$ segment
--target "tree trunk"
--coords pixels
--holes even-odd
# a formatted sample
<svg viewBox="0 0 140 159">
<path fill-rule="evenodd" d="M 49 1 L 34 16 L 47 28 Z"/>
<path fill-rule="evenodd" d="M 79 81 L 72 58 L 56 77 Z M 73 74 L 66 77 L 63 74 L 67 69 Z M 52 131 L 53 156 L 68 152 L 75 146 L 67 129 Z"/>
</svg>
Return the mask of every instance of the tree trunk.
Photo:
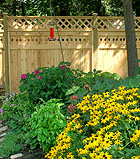
<svg viewBox="0 0 140 159">
<path fill-rule="evenodd" d="M 132 4 L 132 0 L 123 0 L 124 13 L 125 25 L 126 41 L 127 48 L 127 52 L 128 68 L 128 76 L 135 76 L 136 72 L 136 68 L 138 67 L 137 58 L 137 53 L 136 42 L 136 38 L 134 24 L 133 13 Z"/>
<path fill-rule="evenodd" d="M 25 1 L 21 0 L 21 4 L 22 16 L 25 16 L 25 13 L 24 2 Z"/>
</svg>

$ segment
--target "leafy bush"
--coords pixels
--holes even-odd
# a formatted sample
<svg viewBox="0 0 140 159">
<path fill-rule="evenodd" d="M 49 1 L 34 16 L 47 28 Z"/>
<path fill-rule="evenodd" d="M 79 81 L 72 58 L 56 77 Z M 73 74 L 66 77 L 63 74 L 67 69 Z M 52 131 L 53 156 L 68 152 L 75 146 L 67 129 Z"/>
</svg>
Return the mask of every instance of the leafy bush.
<svg viewBox="0 0 140 159">
<path fill-rule="evenodd" d="M 125 80 L 122 80 L 122 85 L 127 86 L 125 87 L 129 89 L 130 88 L 134 88 L 135 87 L 140 88 L 140 67 L 137 67 L 136 70 L 136 75 L 132 77 L 126 77 Z M 140 60 L 137 60 L 137 61 L 139 65 Z"/>
<path fill-rule="evenodd" d="M 62 62 L 56 67 L 52 66 L 51 68 L 47 67 L 39 68 L 30 74 L 31 73 L 23 74 L 22 73 L 21 80 L 21 84 L 19 88 L 20 91 L 22 92 L 27 91 L 30 95 L 30 100 L 33 100 L 34 102 L 38 102 L 40 97 L 45 100 L 46 100 L 54 98 L 61 99 L 65 102 L 65 93 L 66 93 L 68 89 L 72 88 L 72 86 L 80 83 L 80 77 L 84 74 L 82 71 L 78 70 L 70 69 L 69 67 L 70 63 L 66 62 L 67 63 L 62 63 Z"/>
<path fill-rule="evenodd" d="M 25 131 L 26 129 L 27 120 L 33 112 L 34 112 L 35 108 L 34 104 L 29 100 L 29 96 L 28 93 L 13 93 L 11 94 L 7 94 L 6 99 L 4 99 L 2 107 L 1 106 L 1 111 L 0 118 L 6 121 L 9 126 L 14 130 L 21 132 L 21 131 Z"/>
<path fill-rule="evenodd" d="M 125 80 L 122 81 L 122 86 L 123 84 L 126 88 L 130 89 L 128 88 L 136 88 L 134 87 L 140 88 L 140 75 L 137 74 L 136 76 L 132 77 L 126 77 Z"/>
<path fill-rule="evenodd" d="M 58 99 L 51 99 L 46 102 L 42 100 L 43 101 L 43 105 L 42 103 L 39 109 L 38 107 L 35 112 L 34 112 L 29 120 L 28 127 L 29 129 L 26 135 L 25 136 L 27 145 L 28 144 L 30 144 L 31 148 L 36 148 L 36 146 L 40 145 L 40 149 L 41 147 L 45 152 L 45 150 L 48 151 L 56 143 L 55 140 L 58 134 L 63 130 L 66 125 L 66 121 L 65 117 L 61 114 L 60 110 L 60 106 L 64 105 L 62 103 L 58 103 L 61 101 Z"/>
<path fill-rule="evenodd" d="M 93 72 L 88 72 L 83 78 L 84 83 L 85 81 L 85 88 L 87 88 L 91 93 L 91 94 L 103 92 L 112 90 L 113 88 L 117 88 L 120 84 L 120 83 L 122 80 L 120 76 L 114 73 L 113 74 L 108 72 L 102 72 L 99 70 L 94 69 Z"/>
<path fill-rule="evenodd" d="M 24 147 L 23 145 L 24 141 L 22 136 L 20 136 L 22 135 L 11 131 L 7 133 L 6 136 L 5 136 L 0 148 L 0 156 L 5 157 L 9 157 L 9 156 L 19 152 L 21 149 L 22 151 Z"/>
<path fill-rule="evenodd" d="M 92 158 L 96 158 L 103 159 L 103 158 L 110 159 L 123 158 L 128 159 L 132 158 L 133 159 L 140 158 L 140 113 L 140 94 L 138 88 L 127 89 L 126 90 L 124 86 L 120 86 L 118 90 L 114 89 L 110 92 L 105 92 L 101 94 L 95 94 L 91 96 L 89 95 L 85 96 L 81 102 L 77 104 L 77 113 L 72 116 L 70 121 L 68 122 L 66 127 L 64 131 L 60 133 L 58 137 L 56 146 L 52 147 L 49 153 L 45 157 L 49 159 L 64 158 L 88 159 Z"/>
<path fill-rule="evenodd" d="M 82 100 L 84 96 L 88 94 L 91 95 L 95 94 L 96 93 L 102 93 L 106 91 L 110 91 L 115 88 L 117 88 L 122 85 L 124 84 L 124 82 L 119 75 L 118 75 L 114 73 L 113 74 L 108 72 L 102 72 L 99 70 L 94 69 L 93 72 L 89 72 L 85 74 L 85 75 L 81 77 L 81 81 L 82 81 L 79 86 L 74 86 L 76 87 L 71 88 L 66 92 L 66 96 L 69 96 L 70 99 L 70 96 L 77 96 L 78 98 L 75 102 L 74 100 L 74 105 L 75 105 Z M 72 102 L 71 104 L 73 104 Z"/>
</svg>

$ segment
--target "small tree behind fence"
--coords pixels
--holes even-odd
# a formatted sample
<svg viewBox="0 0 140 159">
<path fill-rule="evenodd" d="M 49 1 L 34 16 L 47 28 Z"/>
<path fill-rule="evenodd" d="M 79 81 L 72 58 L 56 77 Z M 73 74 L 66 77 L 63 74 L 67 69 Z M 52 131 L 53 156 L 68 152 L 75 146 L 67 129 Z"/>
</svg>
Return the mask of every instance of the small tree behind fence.
<svg viewBox="0 0 140 159">
<path fill-rule="evenodd" d="M 123 78 L 127 76 L 128 69 L 127 66 L 127 58 L 126 43 L 124 19 L 123 17 L 98 17 L 96 13 L 92 16 L 67 16 L 47 17 L 27 16 L 8 16 L 5 13 L 0 21 L 0 74 L 1 84 L 5 83 L 6 91 L 18 91 L 18 88 L 21 74 L 24 73 L 32 72 L 39 67 L 56 66 L 62 61 L 60 42 L 61 41 L 62 46 L 64 54 L 64 60 L 72 63 L 71 67 L 76 69 L 77 68 L 87 72 L 91 71 L 95 68 L 104 71 L 108 71 L 113 73 L 117 73 Z M 140 47 L 139 49 L 140 41 L 140 18 L 136 16 L 135 21 L 136 34 L 137 42 L 138 58 L 140 55 Z M 49 33 L 49 24 L 52 20 L 56 23 L 55 32 L 56 41 L 48 41 Z M 59 30 L 60 39 L 58 35 Z"/>
</svg>

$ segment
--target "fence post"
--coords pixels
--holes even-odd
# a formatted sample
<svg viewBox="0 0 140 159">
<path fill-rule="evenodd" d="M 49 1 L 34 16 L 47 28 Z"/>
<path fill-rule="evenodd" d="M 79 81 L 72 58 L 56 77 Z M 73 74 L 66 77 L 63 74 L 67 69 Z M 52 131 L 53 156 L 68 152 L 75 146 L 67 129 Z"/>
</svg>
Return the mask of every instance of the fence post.
<svg viewBox="0 0 140 159">
<path fill-rule="evenodd" d="M 8 49 L 8 24 L 7 17 L 7 13 L 3 13 L 3 17 L 4 27 L 4 45 L 5 59 L 5 89 L 6 93 L 9 93 L 10 91 L 9 74 L 9 64 Z"/>
<path fill-rule="evenodd" d="M 92 35 L 93 39 L 92 48 L 92 72 L 95 67 L 97 69 L 98 60 L 97 56 L 98 58 L 98 31 L 97 26 L 98 28 L 97 23 L 97 13 L 93 13 L 93 28 Z"/>
</svg>

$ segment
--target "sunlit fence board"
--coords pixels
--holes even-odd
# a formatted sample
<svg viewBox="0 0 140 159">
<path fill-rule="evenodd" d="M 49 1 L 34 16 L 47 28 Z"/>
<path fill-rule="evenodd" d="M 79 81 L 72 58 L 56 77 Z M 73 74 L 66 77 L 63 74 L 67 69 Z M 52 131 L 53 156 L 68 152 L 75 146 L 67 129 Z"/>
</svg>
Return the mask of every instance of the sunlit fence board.
<svg viewBox="0 0 140 159">
<path fill-rule="evenodd" d="M 98 50 L 99 48 L 98 55 L 98 64 L 97 69 L 99 69 L 106 72 L 107 71 L 114 73 L 116 73 L 120 75 L 120 76 L 124 78 L 125 77 L 129 74 L 126 73 L 128 72 L 127 63 L 127 59 L 126 44 L 126 40 L 124 32 L 121 31 L 116 34 L 117 33 L 113 31 L 107 32 L 108 31 L 104 32 L 99 32 L 99 41 Z"/>
</svg>

